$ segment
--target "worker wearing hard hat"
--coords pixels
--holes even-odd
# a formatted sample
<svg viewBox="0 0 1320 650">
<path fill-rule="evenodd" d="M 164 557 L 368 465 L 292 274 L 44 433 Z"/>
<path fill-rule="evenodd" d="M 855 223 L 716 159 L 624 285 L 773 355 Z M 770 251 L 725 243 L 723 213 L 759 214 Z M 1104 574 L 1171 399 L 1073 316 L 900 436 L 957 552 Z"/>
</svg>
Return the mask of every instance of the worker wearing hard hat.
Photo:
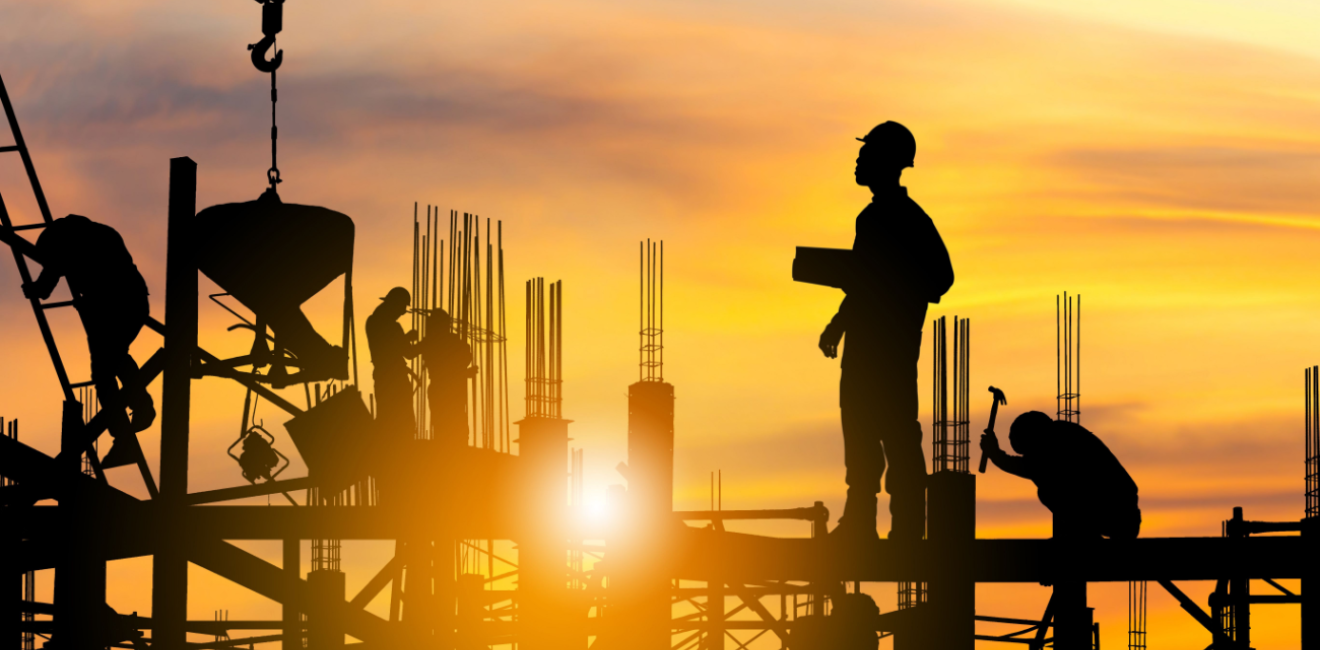
<svg viewBox="0 0 1320 650">
<path fill-rule="evenodd" d="M 910 131 L 892 120 L 879 125 L 863 138 L 855 169 L 856 184 L 870 188 L 874 199 L 857 217 L 853 275 L 843 288 L 847 294 L 837 313 L 820 337 L 819 347 L 828 358 L 835 358 L 845 333 L 840 390 L 840 401 L 848 491 L 843 514 L 833 535 L 847 539 L 876 539 L 877 496 L 883 474 L 890 499 L 891 539 L 922 539 L 925 528 L 925 462 L 921 447 L 922 431 L 918 420 L 917 363 L 928 303 L 937 303 L 953 284 L 954 276 L 948 252 L 932 220 L 899 184 L 902 171 L 914 165 L 916 142 Z"/>
<path fill-rule="evenodd" d="M 446 445 L 460 447 L 466 445 L 468 440 L 467 414 L 468 380 L 477 374 L 478 368 L 472 365 L 472 353 L 470 345 L 454 330 L 450 314 L 442 309 L 433 309 L 426 312 L 426 336 L 418 345 L 424 360 L 427 373 L 429 377 L 428 400 L 435 439 Z"/>
<path fill-rule="evenodd" d="M 1030 480 L 1037 486 L 1039 499 L 1054 515 L 1054 537 L 1059 538 L 1082 539 L 1132 539 L 1137 537 L 1141 522 L 1137 485 L 1115 456 L 1097 436 L 1077 423 L 1055 420 L 1043 413 L 1034 411 L 1020 415 L 1010 427 L 1009 442 L 1019 456 L 1010 455 L 1002 450 L 993 431 L 987 430 L 980 441 L 983 452 L 999 469 Z"/>
<path fill-rule="evenodd" d="M 43 266 L 39 278 L 23 286 L 24 297 L 44 300 L 52 294 L 61 277 L 65 279 L 86 333 L 92 378 L 108 421 L 108 430 L 115 442 L 101 462 L 106 468 L 134 464 L 142 455 L 134 433 L 147 429 L 155 421 L 156 413 L 152 398 L 141 380 L 139 367 L 129 352 L 130 346 L 149 318 L 148 288 L 122 238 L 114 228 L 73 214 L 51 222 L 37 239 L 36 248 Z M 131 422 L 124 410 L 132 409 Z"/>
<path fill-rule="evenodd" d="M 411 299 L 409 292 L 400 286 L 390 290 L 366 321 L 365 327 L 373 368 L 373 377 L 378 428 L 389 442 L 413 439 L 416 429 L 412 398 L 414 390 L 406 360 L 416 357 L 420 352 L 416 345 L 417 337 L 416 331 L 405 334 L 401 325 L 396 321 L 407 312 Z"/>
</svg>

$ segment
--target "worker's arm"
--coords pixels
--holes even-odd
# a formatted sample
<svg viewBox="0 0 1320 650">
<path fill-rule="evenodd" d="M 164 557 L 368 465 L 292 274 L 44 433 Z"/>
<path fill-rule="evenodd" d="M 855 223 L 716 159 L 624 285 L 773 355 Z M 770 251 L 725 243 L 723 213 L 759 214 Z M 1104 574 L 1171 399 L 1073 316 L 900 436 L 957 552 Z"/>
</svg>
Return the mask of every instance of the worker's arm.
<svg viewBox="0 0 1320 650">
<path fill-rule="evenodd" d="M 45 266 L 37 279 L 33 282 L 23 285 L 22 289 L 25 297 L 32 299 L 45 300 L 52 294 L 58 283 L 62 275 L 51 266 Z"/>
<path fill-rule="evenodd" d="M 839 344 L 846 330 L 847 311 L 849 298 L 845 296 L 838 311 L 819 338 L 819 347 L 827 358 L 836 358 Z"/>
<path fill-rule="evenodd" d="M 982 437 L 981 444 L 982 452 L 1002 471 L 1027 479 L 1032 481 L 1033 477 L 1028 464 L 1023 457 L 1010 455 L 1000 448 L 997 437 L 993 431 L 987 430 Z"/>
</svg>

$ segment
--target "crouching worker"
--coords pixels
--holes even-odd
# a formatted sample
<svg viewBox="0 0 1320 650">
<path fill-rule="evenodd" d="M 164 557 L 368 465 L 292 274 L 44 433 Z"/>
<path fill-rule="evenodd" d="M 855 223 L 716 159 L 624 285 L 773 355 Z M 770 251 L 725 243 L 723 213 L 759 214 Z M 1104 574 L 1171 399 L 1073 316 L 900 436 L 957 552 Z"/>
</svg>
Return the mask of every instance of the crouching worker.
<svg viewBox="0 0 1320 650">
<path fill-rule="evenodd" d="M 153 401 L 139 377 L 140 369 L 128 350 L 149 317 L 148 288 L 118 232 L 111 227 L 78 215 L 69 215 L 48 224 L 35 244 L 43 271 L 35 281 L 23 286 L 24 297 L 45 301 L 52 294 L 61 277 L 65 279 L 84 327 L 91 361 L 91 375 L 100 401 L 108 417 L 108 431 L 116 441 L 102 461 L 106 468 L 134 464 L 142 454 L 134 434 L 149 427 L 157 417 Z M 124 408 L 132 409 L 132 420 L 128 418 Z"/>
<path fill-rule="evenodd" d="M 1043 413 L 1034 411 L 1022 414 L 1010 426 L 1009 443 L 1019 456 L 1010 455 L 1001 450 L 995 432 L 987 430 L 981 440 L 982 451 L 1000 470 L 1032 481 L 1037 486 L 1039 499 L 1054 515 L 1055 538 L 1082 539 L 1132 539 L 1137 537 L 1141 523 L 1137 485 L 1106 445 L 1095 435 L 1077 423 L 1055 420 Z"/>
</svg>

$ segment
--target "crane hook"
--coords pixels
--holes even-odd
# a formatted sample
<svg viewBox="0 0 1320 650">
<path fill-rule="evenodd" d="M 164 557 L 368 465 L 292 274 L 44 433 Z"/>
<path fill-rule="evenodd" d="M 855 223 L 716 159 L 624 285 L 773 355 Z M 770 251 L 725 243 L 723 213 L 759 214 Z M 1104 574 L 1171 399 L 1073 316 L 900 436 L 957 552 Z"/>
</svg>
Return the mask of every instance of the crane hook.
<svg viewBox="0 0 1320 650">
<path fill-rule="evenodd" d="M 254 66 L 259 70 L 266 73 L 273 73 L 282 63 L 283 50 L 276 50 L 272 59 L 266 61 L 265 54 L 274 46 L 275 38 L 273 35 L 266 35 L 257 44 L 248 44 L 248 49 L 252 52 L 251 59 Z"/>
<path fill-rule="evenodd" d="M 248 45 L 248 49 L 252 52 L 251 58 L 254 66 L 259 70 L 266 73 L 272 73 L 282 64 L 282 50 L 277 50 L 269 61 L 265 59 L 266 53 L 275 45 L 275 37 L 282 29 L 282 6 L 285 0 L 257 0 L 262 6 L 262 29 L 264 36 L 258 43 Z"/>
</svg>

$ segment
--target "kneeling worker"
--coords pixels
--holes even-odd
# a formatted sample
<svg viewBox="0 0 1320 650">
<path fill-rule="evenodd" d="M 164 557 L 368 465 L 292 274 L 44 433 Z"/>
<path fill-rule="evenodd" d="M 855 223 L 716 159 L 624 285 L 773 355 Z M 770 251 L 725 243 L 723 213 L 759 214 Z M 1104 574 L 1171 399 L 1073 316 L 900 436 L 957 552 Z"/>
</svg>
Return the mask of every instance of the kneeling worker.
<svg viewBox="0 0 1320 650">
<path fill-rule="evenodd" d="M 1080 425 L 1072 422 L 1054 420 L 1044 413 L 1032 411 L 1022 414 L 1011 424 L 1009 440 L 1018 457 L 1002 451 L 994 431 L 987 430 L 981 440 L 982 451 L 1000 470 L 1031 480 L 1038 487 L 1038 499 L 1054 514 L 1055 538 L 1082 539 L 1132 539 L 1137 537 L 1141 523 L 1137 485 L 1114 455 L 1098 437 Z"/>
</svg>

